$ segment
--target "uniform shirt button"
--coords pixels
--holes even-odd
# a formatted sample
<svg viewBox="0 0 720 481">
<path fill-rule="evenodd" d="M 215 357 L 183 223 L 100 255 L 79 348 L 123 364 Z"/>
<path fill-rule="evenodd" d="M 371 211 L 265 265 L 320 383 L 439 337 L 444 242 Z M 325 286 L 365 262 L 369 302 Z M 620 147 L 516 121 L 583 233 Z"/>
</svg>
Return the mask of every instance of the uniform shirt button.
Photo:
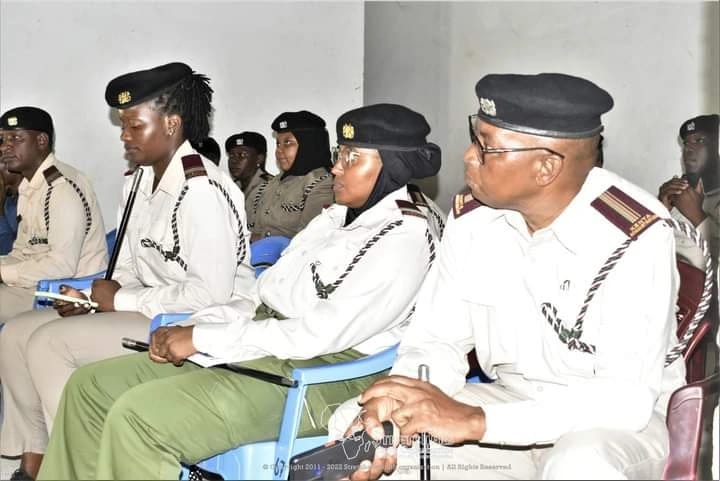
<svg viewBox="0 0 720 481">
<path fill-rule="evenodd" d="M 265 233 L 266 238 L 267 237 L 271 236 L 271 234 L 269 231 Z"/>
<path fill-rule="evenodd" d="M 265 215 L 269 215 L 270 212 L 269 209 L 266 209 L 265 211 Z"/>
<path fill-rule="evenodd" d="M 539 392 L 543 392 L 543 387 L 541 386 L 537 386 L 537 391 Z"/>
<path fill-rule="evenodd" d="M 276 195 L 278 198 L 281 194 L 280 191 L 276 191 Z"/>
</svg>

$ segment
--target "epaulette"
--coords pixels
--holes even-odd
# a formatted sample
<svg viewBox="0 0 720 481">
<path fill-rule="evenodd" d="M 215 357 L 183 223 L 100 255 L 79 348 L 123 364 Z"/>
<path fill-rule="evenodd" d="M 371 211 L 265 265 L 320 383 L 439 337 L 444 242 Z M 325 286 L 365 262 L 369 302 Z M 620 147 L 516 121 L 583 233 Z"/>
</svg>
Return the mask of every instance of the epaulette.
<svg viewBox="0 0 720 481">
<path fill-rule="evenodd" d="M 423 219 L 427 219 L 426 215 L 412 202 L 406 201 L 408 200 L 397 199 L 396 202 L 403 215 L 419 217 Z"/>
<path fill-rule="evenodd" d="M 62 175 L 56 166 L 52 165 L 44 170 L 43 174 L 48 185 L 52 185 L 55 180 L 62 177 Z"/>
<path fill-rule="evenodd" d="M 483 204 L 472 196 L 470 189 L 466 187 L 455 196 L 453 202 L 453 209 L 454 217 L 457 218 L 483 205 Z"/>
<path fill-rule="evenodd" d="M 634 240 L 643 232 L 661 218 L 657 215 L 614 186 L 611 186 L 604 192 L 590 203 L 597 211 L 618 228 L 626 235 Z"/>
<path fill-rule="evenodd" d="M 425 197 L 419 187 L 413 184 L 407 184 L 407 188 L 410 196 L 412 200 L 415 204 L 419 206 L 428 207 L 427 201 L 426 201 Z"/>
<path fill-rule="evenodd" d="M 188 179 L 199 176 L 207 176 L 207 173 L 203 165 L 202 160 L 200 155 L 196 154 L 191 154 L 182 157 L 182 162 L 186 179 Z"/>
</svg>

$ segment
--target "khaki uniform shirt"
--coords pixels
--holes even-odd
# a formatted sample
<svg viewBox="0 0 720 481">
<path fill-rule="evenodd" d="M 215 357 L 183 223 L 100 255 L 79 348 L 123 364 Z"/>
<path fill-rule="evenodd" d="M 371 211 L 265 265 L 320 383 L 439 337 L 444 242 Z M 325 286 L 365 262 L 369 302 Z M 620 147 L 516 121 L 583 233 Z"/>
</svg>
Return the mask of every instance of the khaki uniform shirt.
<svg viewBox="0 0 720 481">
<path fill-rule="evenodd" d="M 34 287 L 38 280 L 87 276 L 106 269 L 108 259 L 105 228 L 95 193 L 89 180 L 81 173 L 69 165 L 59 162 L 51 152 L 41 164 L 30 181 L 23 179 L 19 187 L 18 212 L 19 223 L 17 237 L 12 250 L 7 256 L 0 257 L 0 276 L 6 285 L 29 288 Z"/>
<path fill-rule="evenodd" d="M 698 231 L 702 234 L 703 238 L 707 241 L 714 267 L 718 265 L 718 257 L 720 249 L 720 187 L 710 192 L 705 193 L 704 199 L 702 207 L 707 216 L 697 227 Z M 677 252 L 679 256 L 685 259 L 692 265 L 704 270 L 705 266 L 704 258 L 700 249 L 696 244 L 683 235 L 677 235 L 676 239 L 677 245 Z M 684 222 L 692 226 L 692 224 L 679 210 L 673 207 L 671 214 L 673 218 Z"/>
<path fill-rule="evenodd" d="M 330 172 L 323 168 L 318 168 L 303 176 L 289 176 L 281 180 L 281 175 L 276 176 L 266 184 L 262 184 L 247 198 L 248 225 L 254 237 L 263 237 L 278 235 L 291 238 L 301 230 L 326 207 L 334 203 L 334 194 L 332 188 L 333 178 Z"/>
<path fill-rule="evenodd" d="M 243 206 L 244 199 L 241 191 L 226 172 L 222 171 L 212 162 L 202 157 L 202 166 L 185 167 L 183 157 L 194 158 L 197 154 L 187 141 L 177 149 L 156 189 L 152 189 L 154 174 L 151 167 L 139 167 L 144 170 L 113 277 L 122 286 L 114 296 L 115 310 L 140 312 L 150 318 L 162 312 L 193 312 L 210 305 L 227 303 L 232 299 L 247 300 L 249 306 L 254 307 L 256 302 L 249 296 L 255 282 L 254 271 L 249 264 L 249 240 Z M 126 202 L 134 177 L 127 176 L 122 197 Z M 118 212 L 118 225 L 124 210 L 124 202 Z"/>
<path fill-rule="evenodd" d="M 530 233 L 522 216 L 517 211 L 494 209 L 456 197 L 455 216 L 448 221 L 437 258 L 420 290 L 415 314 L 401 341 L 392 373 L 416 378 L 419 364 L 429 365 L 430 381 L 452 397 L 464 387 L 468 364 L 465 356 L 474 346 L 482 370 L 492 378 L 514 379 L 532 393 L 529 399 L 484 405 L 487 430 L 482 442 L 521 445 L 551 443 L 567 432 L 598 428 L 643 431 L 654 412 L 664 415 L 669 394 L 685 383 L 685 367 L 682 357 L 664 368 L 666 354 L 677 344 L 675 309 L 678 285 L 673 230 L 661 220 L 649 225 L 640 214 L 645 210 L 667 219 L 669 213 L 655 197 L 605 169 L 593 168 L 579 193 L 549 227 Z M 615 222 L 632 226 L 650 225 L 636 237 L 599 286 L 594 282 L 609 257 L 628 240 L 627 229 L 617 228 Z M 634 201 L 613 200 L 617 196 L 604 194 L 612 185 Z M 587 351 L 575 347 L 575 340 L 593 348 Z M 608 205 L 618 208 L 609 218 Z M 589 290 L 595 296 L 586 304 Z M 577 324 L 584 311 L 584 322 Z"/>
<path fill-rule="evenodd" d="M 236 183 L 243 191 L 245 198 L 245 209 L 248 220 L 253 213 L 254 203 L 250 199 L 254 199 L 258 193 L 258 191 L 262 194 L 266 187 L 268 182 L 274 178 L 273 175 L 258 169 L 245 189 L 242 189 L 240 181 L 236 181 Z"/>
</svg>

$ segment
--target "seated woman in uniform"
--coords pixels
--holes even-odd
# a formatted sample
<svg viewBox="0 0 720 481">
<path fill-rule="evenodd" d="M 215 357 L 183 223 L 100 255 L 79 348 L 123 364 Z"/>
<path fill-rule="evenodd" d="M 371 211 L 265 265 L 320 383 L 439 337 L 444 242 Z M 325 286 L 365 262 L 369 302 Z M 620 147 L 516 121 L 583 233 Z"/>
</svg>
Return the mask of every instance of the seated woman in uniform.
<svg viewBox="0 0 720 481">
<path fill-rule="evenodd" d="M 336 203 L 321 213 L 295 236 L 281 258 L 258 279 L 257 292 L 262 304 L 257 313 L 235 303 L 203 309 L 189 319 L 195 325 L 159 328 L 152 336 L 150 356 L 137 354 L 104 361 L 77 370 L 67 385 L 40 477 L 50 479 L 177 479 L 181 462 L 196 462 L 239 445 L 277 437 L 287 388 L 222 369 L 205 369 L 184 360 L 195 353 L 202 352 L 266 372 L 289 375 L 294 367 L 342 362 L 375 353 L 397 343 L 413 309 L 415 295 L 435 255 L 439 239 L 422 201 L 416 202 L 405 184 L 411 179 L 435 175 L 440 167 L 440 149 L 425 141 L 430 128 L 423 116 L 399 105 L 381 104 L 348 111 L 336 123 L 341 145 L 333 170 Z M 368 386 L 374 377 L 310 387 L 300 433 L 304 436 L 323 433 L 333 406 Z"/>
<path fill-rule="evenodd" d="M 247 205 L 248 224 L 253 241 L 269 236 L 278 235 L 291 238 L 306 226 L 323 208 L 333 204 L 333 180 L 330 172 L 331 160 L 328 133 L 325 127 L 325 120 L 312 113 L 304 110 L 297 112 L 286 112 L 279 115 L 272 124 L 276 140 L 276 159 L 280 174 L 248 193 L 246 201 Z"/>
<path fill-rule="evenodd" d="M 9 446 L 24 453 L 21 476 L 34 478 L 47 444 L 48 436 L 65 382 L 76 368 L 89 363 L 127 353 L 121 344 L 121 337 L 146 338 L 152 317 L 163 312 L 194 312 L 211 305 L 224 304 L 247 295 L 247 304 L 254 308 L 255 302 L 250 295 L 254 285 L 254 273 L 249 264 L 249 247 L 242 193 L 229 175 L 193 150 L 189 142 L 208 137 L 212 92 L 208 79 L 180 62 L 127 74 L 110 81 L 106 90 L 106 103 L 118 110 L 125 156 L 143 172 L 112 280 L 95 280 L 88 295 L 99 304 L 98 313 L 92 314 L 81 304 L 55 302 L 55 308 L 28 312 L 11 320 L 0 334 L 0 372 L 6 397 L 2 433 L 3 449 Z M 127 176 L 122 198 L 127 200 L 133 177 Z M 80 299 L 88 296 L 71 288 L 60 291 Z M 120 206 L 118 223 L 124 209 Z"/>
</svg>

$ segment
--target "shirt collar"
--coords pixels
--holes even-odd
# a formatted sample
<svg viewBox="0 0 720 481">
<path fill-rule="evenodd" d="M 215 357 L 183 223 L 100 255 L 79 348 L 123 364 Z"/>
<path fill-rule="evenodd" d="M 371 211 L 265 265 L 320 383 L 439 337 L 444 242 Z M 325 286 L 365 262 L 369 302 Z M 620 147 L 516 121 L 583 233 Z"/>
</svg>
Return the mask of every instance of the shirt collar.
<svg viewBox="0 0 720 481">
<path fill-rule="evenodd" d="M 58 163 L 52 152 L 51 151 L 38 167 L 30 181 L 24 178 L 22 180 L 18 187 L 18 191 L 21 193 L 29 189 L 34 190 L 40 189 L 46 182 L 44 172 L 47 168 Z"/>
<path fill-rule="evenodd" d="M 186 139 L 178 148 L 171 159 L 157 187 L 155 193 L 162 192 L 172 196 L 178 194 L 186 179 L 184 169 L 182 162 L 182 157 L 196 153 L 188 141 Z M 154 179 L 154 172 L 152 166 L 142 167 L 145 171 L 142 183 L 142 189 L 148 196 L 153 195 L 152 186 Z"/>
<path fill-rule="evenodd" d="M 361 214 L 350 225 L 342 227 L 345 221 L 347 211 L 347 207 L 339 204 L 334 204 L 326 211 L 334 225 L 347 230 L 353 230 L 359 228 L 375 228 L 378 224 L 385 223 L 391 215 L 387 211 L 397 210 L 396 200 L 410 200 L 406 185 L 394 191 L 388 194 L 384 197 L 375 205 Z"/>
</svg>

